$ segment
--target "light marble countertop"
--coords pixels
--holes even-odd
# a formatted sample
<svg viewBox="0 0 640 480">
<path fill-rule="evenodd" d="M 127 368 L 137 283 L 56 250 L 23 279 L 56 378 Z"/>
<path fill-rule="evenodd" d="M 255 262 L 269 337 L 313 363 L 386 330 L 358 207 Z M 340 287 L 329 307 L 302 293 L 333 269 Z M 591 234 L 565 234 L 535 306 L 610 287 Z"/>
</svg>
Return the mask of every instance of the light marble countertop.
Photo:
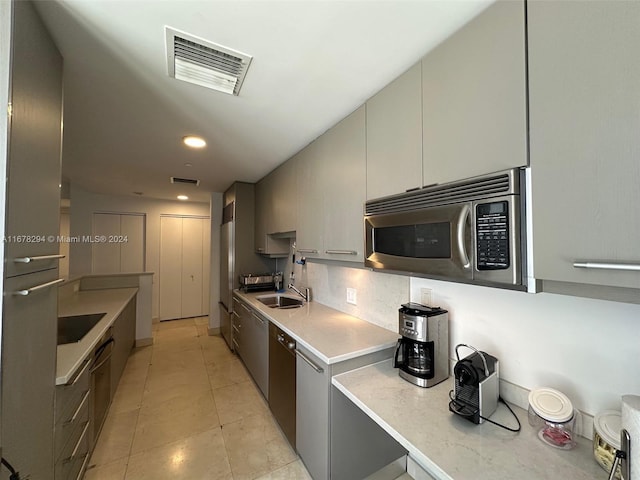
<svg viewBox="0 0 640 480">
<path fill-rule="evenodd" d="M 305 302 L 301 308 L 283 309 L 270 308 L 258 301 L 257 297 L 276 294 L 272 292 L 263 292 L 245 293 L 235 290 L 234 294 L 258 311 L 324 362 L 329 365 L 367 354 L 394 347 L 399 337 L 398 334 L 316 302 Z M 281 294 L 291 298 L 301 298 L 293 294 Z"/>
<path fill-rule="evenodd" d="M 513 433 L 486 422 L 478 426 L 448 411 L 449 392 L 453 387 L 453 378 L 431 388 L 418 387 L 400 378 L 391 361 L 385 361 L 335 376 L 331 381 L 334 385 L 406 449 L 414 460 L 436 479 L 454 480 L 528 480 L 558 479 L 569 480 L 605 480 L 609 476 L 594 460 L 591 441 L 580 437 L 574 450 L 564 451 L 544 444 L 537 436 L 536 430 L 528 424 L 527 411 L 511 405 L 523 426 L 519 433 Z M 500 404 L 497 410 L 491 420 L 515 427 L 516 423 L 504 405 Z"/>
<path fill-rule="evenodd" d="M 120 289 L 112 289 L 79 291 L 67 296 L 59 303 L 58 316 L 67 316 L 96 313 L 107 313 L 90 332 L 78 342 L 57 346 L 56 385 L 67 383 L 84 360 L 93 350 L 102 336 L 113 323 L 137 292 L 138 288 L 122 288 Z"/>
</svg>

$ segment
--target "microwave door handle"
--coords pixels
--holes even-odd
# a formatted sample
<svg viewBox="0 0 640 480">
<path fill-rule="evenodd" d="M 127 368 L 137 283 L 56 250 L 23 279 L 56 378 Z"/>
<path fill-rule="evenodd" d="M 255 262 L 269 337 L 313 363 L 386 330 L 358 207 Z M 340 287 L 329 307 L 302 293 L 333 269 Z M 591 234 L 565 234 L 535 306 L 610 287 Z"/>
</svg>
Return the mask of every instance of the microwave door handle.
<svg viewBox="0 0 640 480">
<path fill-rule="evenodd" d="M 469 216 L 471 211 L 469 205 L 465 204 L 462 208 L 459 216 L 458 217 L 458 222 L 456 226 L 456 233 L 457 245 L 460 256 L 462 260 L 464 270 L 470 268 L 470 263 L 466 248 L 465 241 L 465 237 L 467 222 Z"/>
</svg>

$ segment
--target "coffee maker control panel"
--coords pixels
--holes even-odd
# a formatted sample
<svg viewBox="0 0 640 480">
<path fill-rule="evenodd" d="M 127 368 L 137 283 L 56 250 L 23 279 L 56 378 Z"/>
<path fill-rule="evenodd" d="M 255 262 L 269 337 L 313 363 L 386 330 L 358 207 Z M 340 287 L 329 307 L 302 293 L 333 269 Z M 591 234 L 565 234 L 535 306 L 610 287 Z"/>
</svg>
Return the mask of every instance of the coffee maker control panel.
<svg viewBox="0 0 640 480">
<path fill-rule="evenodd" d="M 446 318 L 447 311 L 436 307 L 430 307 L 414 303 L 403 304 L 399 311 L 399 333 L 405 337 L 415 341 L 422 342 L 432 341 L 439 333 L 439 321 Z"/>
<path fill-rule="evenodd" d="M 412 336 L 417 335 L 418 332 L 415 329 L 415 321 L 406 319 L 403 319 L 404 324 L 402 328 L 400 333 L 405 336 Z"/>
</svg>

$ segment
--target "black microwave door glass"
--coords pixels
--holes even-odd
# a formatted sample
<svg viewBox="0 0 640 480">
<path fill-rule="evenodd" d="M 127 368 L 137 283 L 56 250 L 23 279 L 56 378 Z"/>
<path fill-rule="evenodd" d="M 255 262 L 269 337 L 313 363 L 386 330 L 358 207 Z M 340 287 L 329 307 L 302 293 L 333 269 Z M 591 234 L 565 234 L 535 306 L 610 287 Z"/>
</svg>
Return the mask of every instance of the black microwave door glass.
<svg viewBox="0 0 640 480">
<path fill-rule="evenodd" d="M 430 259 L 431 258 L 451 258 L 451 226 L 449 222 L 440 222 L 438 223 L 431 223 L 375 228 L 373 232 L 374 246 L 376 253 L 391 255 L 401 257 Z"/>
</svg>

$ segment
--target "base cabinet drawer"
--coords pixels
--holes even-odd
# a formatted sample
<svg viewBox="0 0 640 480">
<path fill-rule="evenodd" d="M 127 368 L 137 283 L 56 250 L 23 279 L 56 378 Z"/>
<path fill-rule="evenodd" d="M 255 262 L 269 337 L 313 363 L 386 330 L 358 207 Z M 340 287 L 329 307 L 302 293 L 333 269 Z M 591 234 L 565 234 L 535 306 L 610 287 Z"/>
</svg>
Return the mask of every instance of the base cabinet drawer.
<svg viewBox="0 0 640 480">
<path fill-rule="evenodd" d="M 84 396 L 90 387 L 89 376 L 89 366 L 90 360 L 88 357 L 78 369 L 77 374 L 66 384 L 56 386 L 55 393 L 55 414 L 54 421 L 56 425 L 66 419 L 70 418 L 79 405 Z"/>
<path fill-rule="evenodd" d="M 54 458 L 58 459 L 65 447 L 71 440 L 72 435 L 77 429 L 79 425 L 84 425 L 89 419 L 89 402 L 90 392 L 88 389 L 85 393 L 76 409 L 67 417 L 62 419 L 60 422 L 55 425 L 54 436 Z"/>
<path fill-rule="evenodd" d="M 80 478 L 88 459 L 89 453 L 89 421 L 80 424 L 72 434 L 69 440 L 65 446 L 61 455 L 57 460 L 55 466 L 55 480 L 75 480 Z"/>
</svg>

